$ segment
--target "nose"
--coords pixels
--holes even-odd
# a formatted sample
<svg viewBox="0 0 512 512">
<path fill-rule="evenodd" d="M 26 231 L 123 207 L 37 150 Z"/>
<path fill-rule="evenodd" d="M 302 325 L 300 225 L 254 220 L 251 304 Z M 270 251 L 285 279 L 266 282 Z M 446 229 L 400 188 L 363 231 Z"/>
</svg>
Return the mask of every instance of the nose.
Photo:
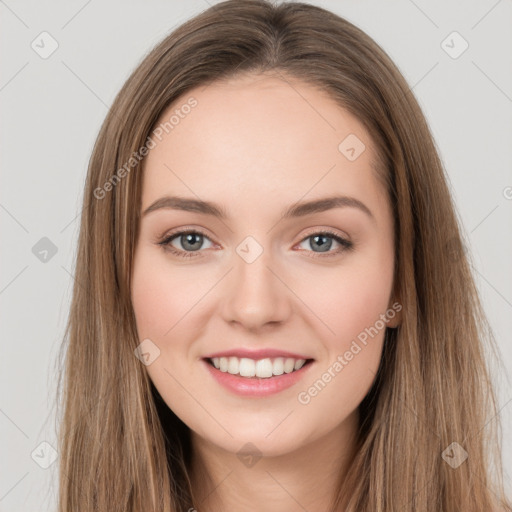
<svg viewBox="0 0 512 512">
<path fill-rule="evenodd" d="M 227 277 L 225 293 L 223 293 L 224 301 L 222 307 L 222 316 L 226 322 L 242 326 L 247 330 L 253 332 L 263 330 L 274 324 L 284 323 L 290 316 L 292 308 L 293 293 L 286 282 L 287 278 L 282 273 L 270 256 L 269 252 L 263 251 L 255 260 L 245 259 L 238 254 L 234 253 L 234 267 Z"/>
</svg>

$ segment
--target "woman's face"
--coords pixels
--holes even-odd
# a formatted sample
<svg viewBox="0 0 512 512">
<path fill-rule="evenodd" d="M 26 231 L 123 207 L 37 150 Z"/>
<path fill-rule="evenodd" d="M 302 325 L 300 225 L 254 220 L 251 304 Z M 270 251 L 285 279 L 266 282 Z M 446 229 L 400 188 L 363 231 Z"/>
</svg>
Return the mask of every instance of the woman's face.
<svg viewBox="0 0 512 512">
<path fill-rule="evenodd" d="M 297 80 L 286 81 L 262 75 L 250 75 L 196 89 L 178 100 L 162 115 L 162 122 L 174 120 L 153 133 L 151 149 L 145 160 L 140 233 L 137 243 L 132 279 L 132 297 L 138 332 L 150 378 L 169 407 L 204 442 L 235 453 L 250 442 L 265 456 L 289 453 L 340 429 L 357 419 L 357 407 L 371 387 L 379 364 L 386 327 L 395 327 L 400 317 L 392 296 L 394 253 L 392 214 L 384 188 L 371 166 L 375 147 L 360 122 L 323 93 Z M 326 199 L 341 198 L 331 204 L 317 202 Z"/>
</svg>

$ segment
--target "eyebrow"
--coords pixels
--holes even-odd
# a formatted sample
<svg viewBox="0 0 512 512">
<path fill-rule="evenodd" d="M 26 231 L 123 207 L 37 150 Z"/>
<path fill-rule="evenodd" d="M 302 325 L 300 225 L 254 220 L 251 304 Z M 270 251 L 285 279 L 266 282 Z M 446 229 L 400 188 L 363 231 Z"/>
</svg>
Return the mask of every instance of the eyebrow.
<svg viewBox="0 0 512 512">
<path fill-rule="evenodd" d="M 375 222 L 375 218 L 370 209 L 362 202 L 355 198 L 347 196 L 333 196 L 325 198 L 295 203 L 282 212 L 282 218 L 286 219 L 300 217 L 316 213 L 321 213 L 336 208 L 349 207 L 356 208 L 363 212 Z M 224 208 L 212 202 L 177 196 L 165 196 L 152 203 L 149 207 L 144 210 L 143 217 L 152 212 L 161 209 L 171 209 L 198 213 L 213 216 L 220 219 L 227 220 L 229 216 Z"/>
</svg>

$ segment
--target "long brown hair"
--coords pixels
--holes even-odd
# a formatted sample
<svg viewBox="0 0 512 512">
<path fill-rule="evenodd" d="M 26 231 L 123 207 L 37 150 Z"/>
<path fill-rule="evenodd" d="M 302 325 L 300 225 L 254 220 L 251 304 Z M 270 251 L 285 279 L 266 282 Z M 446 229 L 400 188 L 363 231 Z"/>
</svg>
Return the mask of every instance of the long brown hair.
<svg viewBox="0 0 512 512">
<path fill-rule="evenodd" d="M 71 308 L 63 345 L 66 350 L 62 398 L 63 415 L 59 420 L 59 512 L 122 511 L 183 512 L 195 506 L 188 473 L 191 449 L 188 429 L 164 403 L 134 352 L 139 342 L 130 296 L 130 281 L 134 250 L 138 235 L 144 149 L 159 119 L 170 104 L 196 87 L 243 73 L 271 72 L 301 80 L 323 90 L 358 119 L 371 132 L 380 161 L 380 170 L 393 208 L 395 227 L 396 293 L 403 307 L 401 326 L 387 330 L 381 364 L 372 389 L 360 405 L 359 449 L 345 481 L 340 483 L 332 510 L 384 512 L 411 511 L 421 512 L 492 511 L 499 505 L 512 510 L 504 496 L 496 400 L 484 354 L 486 346 L 497 350 L 476 291 L 457 216 L 429 127 L 408 85 L 389 57 L 372 39 L 348 21 L 324 9 L 304 3 L 288 2 L 276 5 L 264 0 L 229 0 L 213 6 L 177 28 L 148 54 L 122 87 L 102 125 L 90 161 L 85 186 Z M 447 462 L 454 453 L 468 453 L 468 459 L 456 468 Z"/>
</svg>

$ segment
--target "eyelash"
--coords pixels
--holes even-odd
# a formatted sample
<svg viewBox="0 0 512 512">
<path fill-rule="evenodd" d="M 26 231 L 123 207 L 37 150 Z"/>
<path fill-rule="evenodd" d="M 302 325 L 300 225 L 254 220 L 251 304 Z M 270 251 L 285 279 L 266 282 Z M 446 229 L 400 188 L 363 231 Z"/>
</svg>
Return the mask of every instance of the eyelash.
<svg viewBox="0 0 512 512">
<path fill-rule="evenodd" d="M 210 239 L 205 233 L 197 229 L 192 229 L 188 230 L 185 230 L 173 233 L 167 236 L 157 243 L 158 245 L 162 246 L 164 250 L 171 252 L 173 255 L 184 258 L 194 257 L 197 256 L 196 252 L 202 252 L 200 251 L 184 251 L 175 249 L 175 248 L 169 244 L 176 238 L 182 235 L 191 234 L 198 234 Z M 336 256 L 345 251 L 353 249 L 353 243 L 328 230 L 311 233 L 300 241 L 301 243 L 309 238 L 319 235 L 328 235 L 328 238 L 332 238 L 339 243 L 342 247 L 335 251 L 330 251 L 324 254 L 315 252 L 313 258 L 319 257 L 320 258 L 326 258 Z"/>
</svg>

